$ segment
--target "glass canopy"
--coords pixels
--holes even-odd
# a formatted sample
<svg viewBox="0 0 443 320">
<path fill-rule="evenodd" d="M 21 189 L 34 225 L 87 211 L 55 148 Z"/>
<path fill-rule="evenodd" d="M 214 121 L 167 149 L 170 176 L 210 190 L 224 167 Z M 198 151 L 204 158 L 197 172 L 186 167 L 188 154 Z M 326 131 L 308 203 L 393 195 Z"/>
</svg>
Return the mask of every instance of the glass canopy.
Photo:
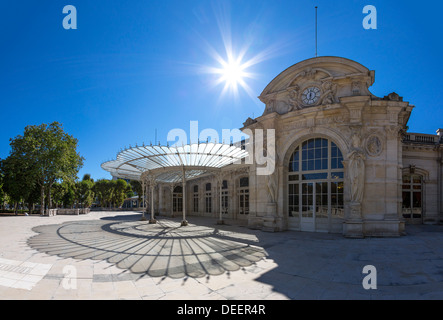
<svg viewBox="0 0 443 320">
<path fill-rule="evenodd" d="M 141 181 L 143 173 L 152 174 L 156 181 L 174 183 L 195 178 L 209 171 L 216 171 L 228 165 L 236 163 L 240 163 L 240 160 L 247 157 L 248 153 L 240 147 L 233 145 L 217 143 L 197 143 L 179 147 L 159 146 L 141 146 L 130 148 L 120 152 L 117 156 L 116 160 L 108 161 L 100 166 L 114 177 Z"/>
</svg>

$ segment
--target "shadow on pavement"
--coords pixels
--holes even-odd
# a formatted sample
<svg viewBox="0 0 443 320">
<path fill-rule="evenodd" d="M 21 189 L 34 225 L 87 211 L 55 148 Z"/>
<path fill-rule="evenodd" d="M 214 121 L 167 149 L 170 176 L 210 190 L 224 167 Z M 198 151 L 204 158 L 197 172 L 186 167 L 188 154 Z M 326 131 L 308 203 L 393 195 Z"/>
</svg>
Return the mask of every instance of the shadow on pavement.
<svg viewBox="0 0 443 320">
<path fill-rule="evenodd" d="M 167 276 L 173 278 L 193 277 L 197 278 L 212 275 L 219 275 L 225 272 L 232 272 L 251 265 L 262 259 L 266 254 L 263 248 L 253 245 L 255 240 L 254 236 L 241 234 L 217 227 L 192 224 L 184 227 L 180 227 L 180 221 L 165 219 L 159 220 L 157 224 L 150 224 L 146 221 L 139 221 L 136 215 L 120 215 L 99 220 L 66 222 L 60 225 L 37 226 L 33 230 L 39 234 L 29 239 L 28 244 L 33 248 L 51 255 L 55 255 L 66 258 L 82 259 L 105 260 L 120 268 L 129 270 L 136 274 L 158 277 Z"/>
</svg>

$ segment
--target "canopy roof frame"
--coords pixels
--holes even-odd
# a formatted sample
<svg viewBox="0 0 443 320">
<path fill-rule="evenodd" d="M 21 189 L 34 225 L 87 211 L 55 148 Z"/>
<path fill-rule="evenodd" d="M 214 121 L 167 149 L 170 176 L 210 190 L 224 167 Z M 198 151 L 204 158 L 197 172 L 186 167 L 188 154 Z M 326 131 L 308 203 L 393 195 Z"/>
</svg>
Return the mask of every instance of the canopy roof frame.
<svg viewBox="0 0 443 320">
<path fill-rule="evenodd" d="M 105 162 L 101 166 L 104 170 L 108 171 L 115 177 L 136 180 L 141 180 L 143 175 L 147 172 L 149 172 L 157 177 L 159 182 L 178 182 L 181 178 L 180 172 L 184 171 L 194 173 L 188 178 L 195 178 L 209 171 L 217 171 L 228 165 L 239 163 L 241 159 L 248 157 L 247 151 L 237 146 L 231 144 L 211 143 L 199 143 L 187 145 L 180 147 L 150 146 L 138 146 L 121 151 L 117 156 L 116 160 Z M 170 172 L 169 179 L 165 178 L 164 172 Z"/>
</svg>

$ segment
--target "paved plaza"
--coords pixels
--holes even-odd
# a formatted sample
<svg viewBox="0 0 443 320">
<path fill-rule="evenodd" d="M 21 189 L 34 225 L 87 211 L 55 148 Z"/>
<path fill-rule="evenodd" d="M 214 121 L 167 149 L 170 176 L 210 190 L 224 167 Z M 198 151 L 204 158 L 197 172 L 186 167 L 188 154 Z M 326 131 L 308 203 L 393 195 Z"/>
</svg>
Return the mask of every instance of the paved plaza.
<svg viewBox="0 0 443 320">
<path fill-rule="evenodd" d="M 141 214 L 132 212 L 92 212 L 88 215 L 43 217 L 37 216 L 16 216 L 0 217 L 0 299 L 24 300 L 35 299 L 134 299 L 157 300 L 272 300 L 317 299 L 443 299 L 443 226 L 407 226 L 407 235 L 399 238 L 381 238 L 347 239 L 341 235 L 290 231 L 275 233 L 253 230 L 228 220 L 224 225 L 216 225 L 216 218 L 188 217 L 189 226 L 180 226 L 181 219 L 159 217 L 157 225 L 141 220 Z M 375 289 L 364 289 L 363 282 L 368 275 L 376 276 Z M 363 273 L 363 268 L 368 265 L 374 266 L 377 274 Z"/>
</svg>

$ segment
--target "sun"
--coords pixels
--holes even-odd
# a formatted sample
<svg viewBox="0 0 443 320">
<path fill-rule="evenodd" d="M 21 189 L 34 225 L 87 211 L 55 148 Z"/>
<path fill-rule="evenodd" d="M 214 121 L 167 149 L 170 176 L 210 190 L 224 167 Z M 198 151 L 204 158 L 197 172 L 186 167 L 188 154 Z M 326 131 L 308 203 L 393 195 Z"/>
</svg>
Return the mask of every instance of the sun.
<svg viewBox="0 0 443 320">
<path fill-rule="evenodd" d="M 247 86 L 245 79 L 250 77 L 250 74 L 246 72 L 246 64 L 242 63 L 241 59 L 228 58 L 227 60 L 219 60 L 220 66 L 219 68 L 216 68 L 216 73 L 220 75 L 216 83 L 224 83 L 225 85 L 223 91 L 223 93 L 230 91 L 237 94 L 239 86 L 246 90 Z"/>
<path fill-rule="evenodd" d="M 216 78 L 213 84 L 215 86 L 224 85 L 221 96 L 229 93 L 238 96 L 240 89 L 244 90 L 250 95 L 252 95 L 252 91 L 247 82 L 248 78 L 253 78 L 253 74 L 247 70 L 251 63 L 242 61 L 242 55 L 236 56 L 232 53 L 228 52 L 226 60 L 218 54 L 213 55 L 218 64 L 219 65 L 207 68 L 207 72 L 211 73 L 216 76 Z"/>
<path fill-rule="evenodd" d="M 220 98 L 227 95 L 236 99 L 246 95 L 258 104 L 257 95 L 251 87 L 255 81 L 260 78 L 257 65 L 284 53 L 283 47 L 288 45 L 289 41 L 281 41 L 280 43 L 268 44 L 263 50 L 258 50 L 254 41 L 262 36 L 258 34 L 251 33 L 239 43 L 238 39 L 233 39 L 232 35 L 240 32 L 232 32 L 229 13 L 229 9 L 223 6 L 214 8 L 215 18 L 222 40 L 221 45 L 217 43 L 215 46 L 200 36 L 198 38 L 202 39 L 201 45 L 203 48 L 214 61 L 209 65 L 198 65 L 198 72 L 202 74 L 208 74 L 211 76 L 206 83 L 211 90 L 223 86 Z"/>
<path fill-rule="evenodd" d="M 228 61 L 230 62 L 223 63 L 223 67 L 221 70 L 221 78 L 220 80 L 226 83 L 230 86 L 234 87 L 244 82 L 244 78 L 248 75 L 244 72 L 245 67 L 240 63 L 237 61 Z"/>
</svg>

